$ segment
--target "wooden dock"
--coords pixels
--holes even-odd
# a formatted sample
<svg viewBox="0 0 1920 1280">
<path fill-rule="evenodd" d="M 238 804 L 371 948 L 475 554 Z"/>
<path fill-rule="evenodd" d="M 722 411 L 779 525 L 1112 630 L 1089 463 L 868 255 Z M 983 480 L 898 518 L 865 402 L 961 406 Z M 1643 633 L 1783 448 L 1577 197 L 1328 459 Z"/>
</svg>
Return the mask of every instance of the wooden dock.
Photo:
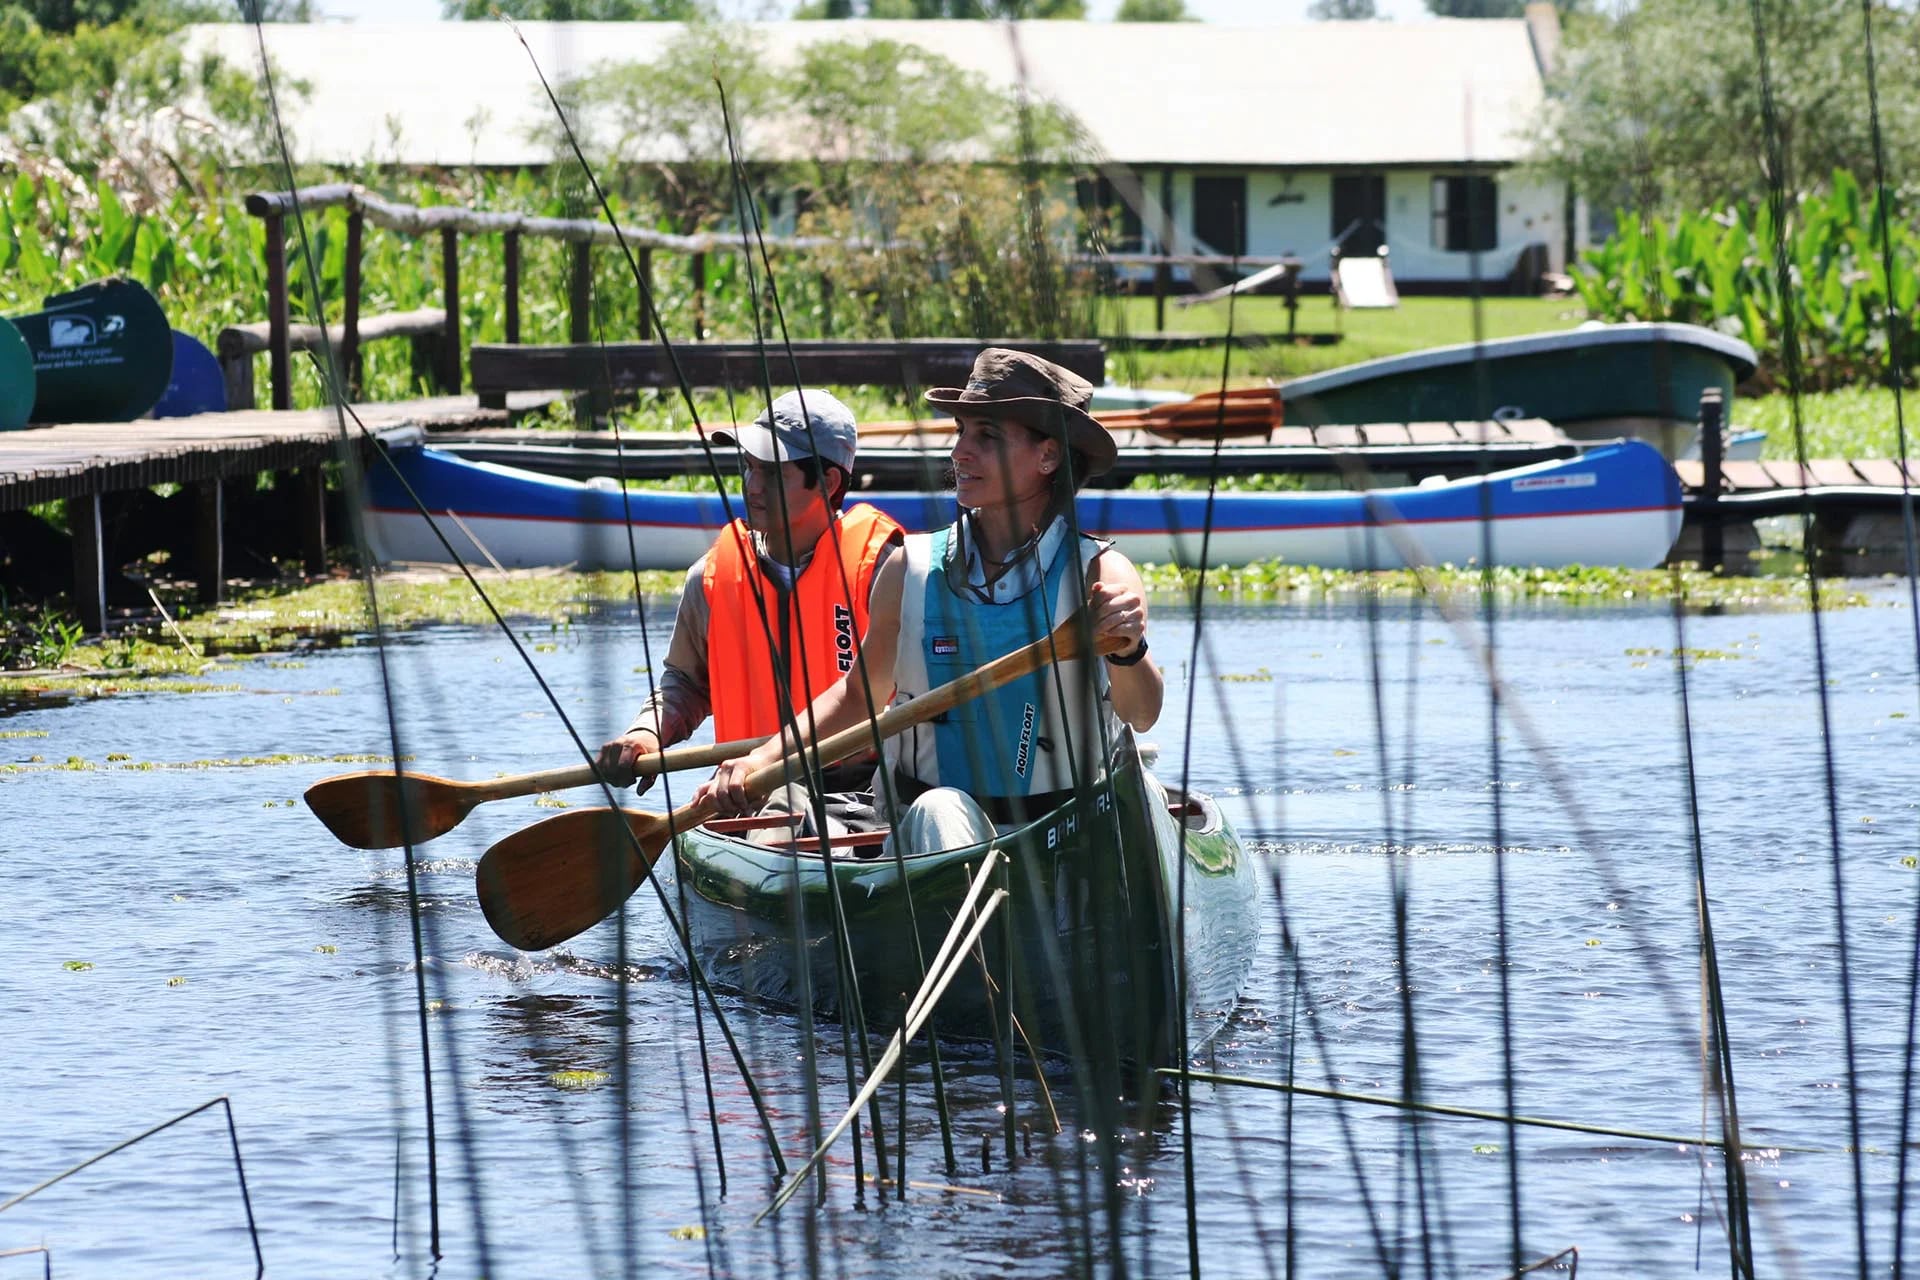
<svg viewBox="0 0 1920 1280">
<path fill-rule="evenodd" d="M 291 473 L 296 497 L 282 517 L 297 527 L 305 570 L 314 575 L 326 572 L 326 493 L 323 464 L 340 459 L 347 438 L 364 450 L 365 438 L 349 417 L 343 438 L 340 417 L 331 409 L 283 411 L 253 410 L 128 423 L 55 425 L 0 433 L 0 513 L 17 512 L 41 503 L 65 499 L 72 533 L 74 600 L 82 622 L 91 632 L 104 629 L 108 576 L 119 567 L 110 563 L 102 511 L 117 495 L 174 483 L 192 491 L 195 511 L 195 571 L 202 601 L 220 600 L 225 577 L 225 484 L 253 485 L 260 472 Z M 472 428 L 506 423 L 508 410 L 482 409 L 474 398 L 456 396 L 353 407 L 370 434 L 389 438 L 435 426 Z"/>
<path fill-rule="evenodd" d="M 6 560 L 7 521 L 34 505 L 64 499 L 71 529 L 73 599 L 84 626 L 95 632 L 105 627 L 108 580 L 119 571 L 107 531 L 114 504 L 159 485 L 182 485 L 191 495 L 193 568 L 202 601 L 220 600 L 226 576 L 227 486 L 244 484 L 249 495 L 263 472 L 276 473 L 271 517 L 291 531 L 308 574 L 326 572 L 328 494 L 323 468 L 350 446 L 365 453 L 369 440 L 433 439 L 485 460 L 580 477 L 618 472 L 611 433 L 506 430 L 512 414 L 548 402 L 552 394 L 516 393 L 506 409 L 484 407 L 471 395 L 354 406 L 365 433 L 348 417 L 345 438 L 334 410 L 255 410 L 116 424 L 71 424 L 0 433 L 0 564 Z M 1718 493 L 1706 494 L 1704 463 L 1678 462 L 1690 530 L 1675 556 L 1701 560 L 1706 529 L 1736 530 L 1759 518 L 1814 511 L 1817 553 L 1853 572 L 1901 571 L 1906 504 L 1920 488 L 1920 462 L 1822 459 L 1805 465 L 1772 461 L 1723 461 Z M 1290 472 L 1339 475 L 1347 485 L 1361 472 L 1391 483 L 1438 474 L 1469 474 L 1570 455 L 1577 447 L 1544 421 L 1497 423 L 1425 423 L 1316 428 L 1281 426 L 1266 436 L 1227 444 L 1223 469 L 1235 474 Z M 930 430 L 926 435 L 862 438 L 860 479 L 870 487 L 926 484 L 929 456 L 943 458 L 942 437 Z M 1125 430 L 1116 480 L 1143 475 L 1203 472 L 1217 465 L 1210 442 L 1170 443 Z M 633 478 L 705 472 L 705 453 L 686 435 L 626 432 L 621 439 L 626 473 Z"/>
</svg>

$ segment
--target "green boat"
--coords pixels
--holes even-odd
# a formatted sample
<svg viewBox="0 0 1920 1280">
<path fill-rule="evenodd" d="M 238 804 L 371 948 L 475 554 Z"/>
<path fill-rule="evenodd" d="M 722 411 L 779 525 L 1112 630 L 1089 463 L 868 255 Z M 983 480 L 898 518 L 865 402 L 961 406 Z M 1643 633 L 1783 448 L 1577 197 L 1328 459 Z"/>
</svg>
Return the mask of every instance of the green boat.
<svg viewBox="0 0 1920 1280">
<path fill-rule="evenodd" d="M 940 1036 L 992 1040 L 1005 1033 L 1003 992 L 1010 993 L 1021 1051 L 1149 1069 L 1176 1063 L 1181 1049 L 1180 986 L 1184 978 L 1189 1053 L 1198 1052 L 1222 1026 L 1250 970 L 1258 928 L 1256 871 L 1213 800 L 1197 793 L 1171 804 L 1141 763 L 1130 733 L 1121 736 L 1106 776 L 1066 804 L 995 842 L 1007 860 L 993 875 L 1009 896 L 984 931 L 979 958 L 967 960 L 936 1008 Z M 807 1002 L 822 1016 L 839 1019 L 842 1008 L 827 863 L 810 840 L 797 853 L 698 828 L 677 837 L 676 851 L 694 949 L 713 982 L 790 1009 Z M 922 984 L 921 960 L 933 961 L 991 847 L 984 844 L 897 859 L 877 846 L 834 850 L 829 861 L 845 913 L 861 1007 L 870 1026 L 897 1030 L 908 1000 Z M 1174 921 L 1184 901 L 1184 972 Z"/>
<path fill-rule="evenodd" d="M 1735 384 L 1753 375 L 1757 357 L 1748 344 L 1707 328 L 1681 323 L 1587 324 L 1571 330 L 1442 347 L 1364 362 L 1288 381 L 1281 389 L 1286 423 L 1305 426 L 1443 421 L 1545 419 L 1577 439 L 1599 440 L 1635 435 L 1673 454 L 1684 451 L 1697 432 L 1701 392 L 1719 387 L 1731 409 Z"/>
</svg>

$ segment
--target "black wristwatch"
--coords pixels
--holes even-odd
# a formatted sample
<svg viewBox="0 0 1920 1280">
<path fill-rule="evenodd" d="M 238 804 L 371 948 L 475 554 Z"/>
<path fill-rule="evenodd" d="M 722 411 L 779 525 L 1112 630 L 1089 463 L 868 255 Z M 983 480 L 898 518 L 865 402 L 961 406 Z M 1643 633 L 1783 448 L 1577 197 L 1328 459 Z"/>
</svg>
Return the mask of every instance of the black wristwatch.
<svg viewBox="0 0 1920 1280">
<path fill-rule="evenodd" d="M 1115 666 L 1128 667 L 1135 665 L 1143 659 L 1148 651 L 1148 642 L 1143 634 L 1138 646 L 1130 653 L 1124 656 L 1111 654 L 1105 655 L 1105 661 Z"/>
</svg>

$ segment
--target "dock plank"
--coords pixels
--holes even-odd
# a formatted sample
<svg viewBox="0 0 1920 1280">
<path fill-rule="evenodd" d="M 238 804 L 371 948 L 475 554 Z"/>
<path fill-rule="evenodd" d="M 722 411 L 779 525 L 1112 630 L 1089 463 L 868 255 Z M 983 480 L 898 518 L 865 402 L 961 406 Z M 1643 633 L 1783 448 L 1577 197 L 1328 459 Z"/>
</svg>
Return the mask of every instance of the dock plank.
<svg viewBox="0 0 1920 1280">
<path fill-rule="evenodd" d="M 1761 461 L 1739 460 L 1729 460 L 1722 463 L 1723 475 L 1728 489 L 1741 492 L 1768 490 L 1779 486 Z"/>
<path fill-rule="evenodd" d="M 1827 486 L 1856 486 L 1863 482 L 1854 468 L 1847 460 L 1837 459 L 1809 460 L 1807 467 L 1816 485 Z"/>
<path fill-rule="evenodd" d="M 1859 459 L 1852 461 L 1851 466 L 1866 484 L 1898 490 L 1902 484 L 1902 470 L 1898 462 L 1892 459 Z"/>
</svg>

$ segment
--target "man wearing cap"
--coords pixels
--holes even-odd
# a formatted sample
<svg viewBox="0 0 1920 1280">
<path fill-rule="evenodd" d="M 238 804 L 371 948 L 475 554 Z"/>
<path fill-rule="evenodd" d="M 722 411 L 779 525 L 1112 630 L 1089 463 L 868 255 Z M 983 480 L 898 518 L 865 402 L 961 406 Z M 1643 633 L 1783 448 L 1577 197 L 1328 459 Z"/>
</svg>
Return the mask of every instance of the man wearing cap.
<svg viewBox="0 0 1920 1280">
<path fill-rule="evenodd" d="M 951 456 L 960 518 L 945 530 L 909 536 L 875 581 L 862 670 L 825 693 L 799 721 L 821 737 L 865 718 L 871 693 L 892 693 L 896 706 L 1045 635 L 1085 604 L 1095 641 L 1116 637 L 1126 645 L 1109 657 L 1056 663 L 887 741 L 887 756 L 896 803 L 911 805 L 894 821 L 894 840 L 911 850 L 950 848 L 984 839 L 1049 811 L 1103 765 L 1102 746 L 1127 725 L 1143 731 L 1158 718 L 1164 694 L 1163 678 L 1147 654 L 1145 589 L 1135 567 L 1108 543 L 1079 532 L 1070 518 L 1074 493 L 1088 479 L 1109 470 L 1117 453 L 1110 433 L 1085 411 L 1093 388 L 1072 372 L 1027 353 L 990 347 L 976 361 L 967 388 L 930 389 L 926 398 L 953 411 L 956 427 Z M 749 806 L 743 782 L 754 767 L 778 759 L 777 749 L 763 748 L 724 765 L 703 788 L 728 813 Z"/>
<path fill-rule="evenodd" d="M 868 626 L 869 595 L 877 570 L 902 539 L 898 523 L 866 503 L 840 510 L 850 482 L 858 438 L 853 412 L 827 391 L 809 390 L 783 394 L 750 426 L 712 432 L 716 444 L 738 444 L 742 459 L 744 519 L 735 519 L 688 572 L 663 672 L 651 697 L 624 734 L 601 747 L 600 767 L 617 786 L 634 780 L 633 760 L 686 739 L 711 713 L 717 741 L 776 735 L 787 712 L 798 712 L 856 666 L 857 647 Z M 871 782 L 872 758 L 827 770 L 827 791 L 865 790 Z"/>
</svg>

